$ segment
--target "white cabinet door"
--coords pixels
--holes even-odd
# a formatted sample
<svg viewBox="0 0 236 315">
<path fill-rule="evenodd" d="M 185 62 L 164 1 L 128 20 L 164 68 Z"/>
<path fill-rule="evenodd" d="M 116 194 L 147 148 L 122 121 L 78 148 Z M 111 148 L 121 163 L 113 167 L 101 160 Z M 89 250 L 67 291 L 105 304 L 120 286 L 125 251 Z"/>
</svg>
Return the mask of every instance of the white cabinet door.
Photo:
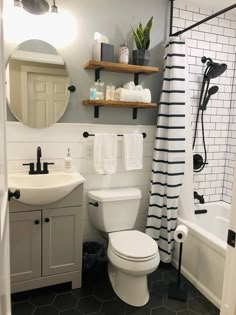
<svg viewBox="0 0 236 315">
<path fill-rule="evenodd" d="M 71 207 L 67 208 L 49 209 L 43 211 L 43 227 L 42 231 L 43 235 L 43 276 L 51 275 L 78 270 L 81 268 L 81 246 L 79 240 L 81 236 L 79 229 L 79 214 L 82 213 L 81 207 Z"/>
<path fill-rule="evenodd" d="M 41 211 L 29 211 L 31 212 L 10 213 L 10 254 L 11 276 L 11 282 L 14 283 L 22 281 L 35 279 L 41 277 Z"/>
</svg>

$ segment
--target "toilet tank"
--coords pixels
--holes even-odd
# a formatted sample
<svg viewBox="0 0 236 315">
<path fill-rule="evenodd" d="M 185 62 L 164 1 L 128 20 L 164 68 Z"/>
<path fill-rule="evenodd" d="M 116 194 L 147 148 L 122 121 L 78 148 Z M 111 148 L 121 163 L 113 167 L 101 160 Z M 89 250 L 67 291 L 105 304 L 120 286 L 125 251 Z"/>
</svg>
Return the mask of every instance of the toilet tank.
<svg viewBox="0 0 236 315">
<path fill-rule="evenodd" d="M 89 211 L 89 217 L 91 222 L 99 231 L 106 232 L 123 231 L 121 230 L 133 229 L 137 216 L 141 197 L 141 193 L 140 189 L 136 188 L 123 188 L 121 189 L 100 190 L 92 191 L 88 191 Z"/>
</svg>

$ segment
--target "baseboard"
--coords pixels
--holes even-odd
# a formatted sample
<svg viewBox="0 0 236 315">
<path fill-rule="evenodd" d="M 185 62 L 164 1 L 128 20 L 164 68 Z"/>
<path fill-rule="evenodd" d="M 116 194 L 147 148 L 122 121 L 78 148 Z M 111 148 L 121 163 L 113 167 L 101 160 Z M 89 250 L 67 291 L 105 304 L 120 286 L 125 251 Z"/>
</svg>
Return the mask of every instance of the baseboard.
<svg viewBox="0 0 236 315">
<path fill-rule="evenodd" d="M 196 288 L 211 302 L 219 309 L 220 309 L 221 305 L 221 300 L 213 294 L 211 293 L 213 292 L 209 291 L 207 287 L 206 287 L 188 271 L 185 267 L 181 266 L 181 272 Z M 172 258 L 172 261 L 171 263 L 176 269 L 178 265 L 178 261 Z"/>
</svg>

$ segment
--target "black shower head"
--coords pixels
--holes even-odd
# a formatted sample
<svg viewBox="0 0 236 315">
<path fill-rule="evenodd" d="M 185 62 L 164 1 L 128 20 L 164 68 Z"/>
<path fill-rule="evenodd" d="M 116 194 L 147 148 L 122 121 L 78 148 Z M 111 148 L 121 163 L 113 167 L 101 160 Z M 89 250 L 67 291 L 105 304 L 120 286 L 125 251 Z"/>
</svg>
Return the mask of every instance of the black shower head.
<svg viewBox="0 0 236 315">
<path fill-rule="evenodd" d="M 209 79 L 213 79 L 218 77 L 223 74 L 226 70 L 227 69 L 227 65 L 224 63 L 221 64 L 213 62 L 211 62 L 211 61 L 207 63 L 207 70 L 205 76 Z"/>
<path fill-rule="evenodd" d="M 218 86 L 212 86 L 208 91 L 208 95 L 210 96 L 216 94 L 218 92 L 219 88 Z"/>
<path fill-rule="evenodd" d="M 204 110 L 206 110 L 206 107 L 210 99 L 210 97 L 218 92 L 219 88 L 218 86 L 213 86 L 208 90 L 207 94 L 208 92 L 208 94 L 203 103 L 202 108 Z"/>
</svg>

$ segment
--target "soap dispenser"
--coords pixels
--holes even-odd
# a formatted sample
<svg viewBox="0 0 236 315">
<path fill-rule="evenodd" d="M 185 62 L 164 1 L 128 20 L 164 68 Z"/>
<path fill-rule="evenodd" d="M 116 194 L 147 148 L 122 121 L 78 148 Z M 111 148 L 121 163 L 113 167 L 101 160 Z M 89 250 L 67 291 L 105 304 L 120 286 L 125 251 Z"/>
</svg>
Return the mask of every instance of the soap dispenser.
<svg viewBox="0 0 236 315">
<path fill-rule="evenodd" d="M 64 164 L 65 172 L 71 172 L 73 171 L 72 164 L 72 159 L 70 151 L 70 148 L 67 149 L 67 154 L 64 160 Z"/>
</svg>

